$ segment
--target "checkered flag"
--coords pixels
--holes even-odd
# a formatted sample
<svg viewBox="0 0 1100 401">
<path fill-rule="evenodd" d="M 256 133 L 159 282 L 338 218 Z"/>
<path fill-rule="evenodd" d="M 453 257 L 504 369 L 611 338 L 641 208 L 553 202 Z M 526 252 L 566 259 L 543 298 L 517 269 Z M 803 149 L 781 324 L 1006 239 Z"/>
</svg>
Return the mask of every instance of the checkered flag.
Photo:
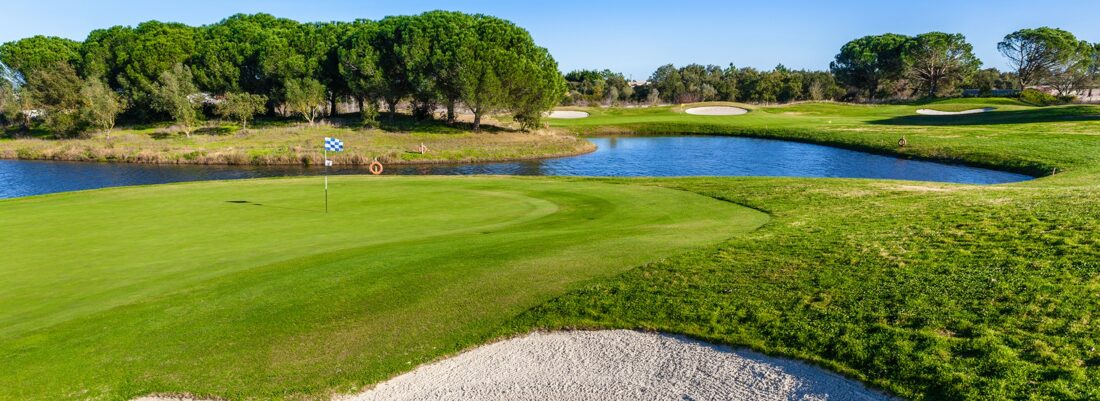
<svg viewBox="0 0 1100 401">
<path fill-rule="evenodd" d="M 340 152 L 344 150 L 344 145 L 342 141 L 336 138 L 332 138 L 326 137 L 324 140 L 324 146 L 325 150 L 335 152 Z"/>
</svg>

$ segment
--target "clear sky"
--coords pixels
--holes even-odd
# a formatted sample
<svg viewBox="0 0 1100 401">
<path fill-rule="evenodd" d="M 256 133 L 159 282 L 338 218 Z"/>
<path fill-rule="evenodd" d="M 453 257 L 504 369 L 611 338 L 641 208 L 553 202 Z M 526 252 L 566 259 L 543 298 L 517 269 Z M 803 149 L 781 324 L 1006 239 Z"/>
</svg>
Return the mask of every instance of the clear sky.
<svg viewBox="0 0 1100 401">
<path fill-rule="evenodd" d="M 580 68 L 611 68 L 635 79 L 645 79 L 658 65 L 696 63 L 770 68 L 780 63 L 793 68 L 825 69 L 841 45 L 851 39 L 865 35 L 890 32 L 910 35 L 935 30 L 965 34 L 986 66 L 1005 67 L 1004 59 L 997 53 L 996 44 L 1005 34 L 1020 28 L 1044 26 L 1061 27 L 1088 41 L 1100 42 L 1100 0 L 946 0 L 759 1 L 624 1 L 570 0 L 544 1 L 428 1 L 406 0 L 364 1 L 336 0 L 196 0 L 174 1 L 144 0 L 3 0 L 0 6 L 0 43 L 39 34 L 83 40 L 90 30 L 117 25 L 133 25 L 151 19 L 199 25 L 215 22 L 234 13 L 264 12 L 301 21 L 352 20 L 358 18 L 379 19 L 387 15 L 410 14 L 439 9 L 489 14 L 511 20 L 530 31 L 538 44 L 548 48 L 565 71 Z"/>
</svg>

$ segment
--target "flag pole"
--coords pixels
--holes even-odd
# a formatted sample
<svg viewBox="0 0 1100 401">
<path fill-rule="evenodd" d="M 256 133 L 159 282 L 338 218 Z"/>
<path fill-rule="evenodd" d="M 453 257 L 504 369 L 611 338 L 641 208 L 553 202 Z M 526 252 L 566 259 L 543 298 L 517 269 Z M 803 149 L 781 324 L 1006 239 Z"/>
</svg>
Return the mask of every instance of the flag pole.
<svg viewBox="0 0 1100 401">
<path fill-rule="evenodd" d="M 324 169 L 325 169 L 324 174 L 324 182 L 325 204 L 325 213 L 328 214 L 328 165 L 329 163 L 327 157 L 327 146 L 324 146 Z"/>
</svg>

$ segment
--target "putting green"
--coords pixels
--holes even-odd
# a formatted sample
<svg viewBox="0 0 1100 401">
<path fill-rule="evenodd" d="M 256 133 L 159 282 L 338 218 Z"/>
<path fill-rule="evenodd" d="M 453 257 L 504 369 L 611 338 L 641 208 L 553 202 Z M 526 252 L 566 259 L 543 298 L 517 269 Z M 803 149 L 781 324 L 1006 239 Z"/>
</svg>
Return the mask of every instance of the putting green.
<svg viewBox="0 0 1100 401">
<path fill-rule="evenodd" d="M 319 178 L 209 182 L 99 190 L 0 201 L 0 218 L 4 228 L 0 251 L 0 369 L 0 399 L 125 399 L 154 392 L 182 392 L 235 399 L 323 397 L 333 391 L 349 392 L 432 359 L 491 338 L 504 321 L 589 279 L 608 276 L 689 248 L 708 245 L 764 224 L 766 214 L 695 194 L 657 187 L 582 180 L 478 177 L 341 177 L 331 178 L 331 212 L 325 215 Z"/>
</svg>

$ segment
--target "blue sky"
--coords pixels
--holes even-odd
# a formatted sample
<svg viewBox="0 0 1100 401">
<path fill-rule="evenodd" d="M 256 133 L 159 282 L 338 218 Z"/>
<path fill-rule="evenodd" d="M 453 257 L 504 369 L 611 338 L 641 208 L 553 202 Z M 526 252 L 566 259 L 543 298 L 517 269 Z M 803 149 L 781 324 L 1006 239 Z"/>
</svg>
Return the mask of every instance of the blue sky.
<svg viewBox="0 0 1100 401">
<path fill-rule="evenodd" d="M 213 0 L 159 1 L 101 0 L 97 1 L 7 0 L 0 7 L 0 43 L 41 33 L 81 40 L 93 29 L 117 25 L 132 25 L 151 19 L 200 25 L 215 22 L 234 13 L 265 12 L 302 21 L 352 20 L 358 18 L 378 19 L 387 15 L 412 14 L 436 8 L 489 14 L 512 20 L 530 31 L 537 42 L 551 51 L 564 71 L 579 68 L 609 68 L 643 80 L 659 65 L 697 63 L 770 68 L 780 63 L 793 68 L 824 69 L 844 42 L 863 35 L 885 33 L 915 34 L 934 30 L 964 33 L 987 66 L 1005 67 L 1004 59 L 996 52 L 996 42 L 1007 33 L 1023 27 L 1051 26 L 1063 28 L 1086 40 L 1100 43 L 1100 1 L 1086 0 L 1022 0 L 826 1 L 638 1 L 620 2 L 567 0 L 527 2 L 515 1 L 336 1 L 317 0 L 219 1 Z"/>
</svg>

